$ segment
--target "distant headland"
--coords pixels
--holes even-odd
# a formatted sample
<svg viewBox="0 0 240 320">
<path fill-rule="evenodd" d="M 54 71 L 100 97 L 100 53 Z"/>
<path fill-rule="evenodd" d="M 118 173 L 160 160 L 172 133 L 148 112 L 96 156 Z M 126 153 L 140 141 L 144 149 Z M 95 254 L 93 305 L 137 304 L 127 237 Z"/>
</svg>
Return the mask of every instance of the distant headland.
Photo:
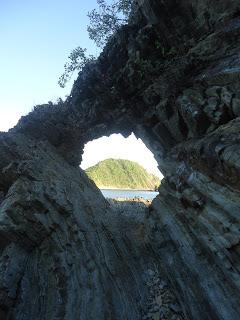
<svg viewBox="0 0 240 320">
<path fill-rule="evenodd" d="M 159 187 L 160 183 L 160 179 L 156 176 L 147 172 L 143 167 L 136 162 L 120 159 L 106 159 L 89 168 L 85 170 L 87 174 L 95 183 L 99 188 L 104 189 L 118 189 L 151 190 L 155 190 Z"/>
</svg>

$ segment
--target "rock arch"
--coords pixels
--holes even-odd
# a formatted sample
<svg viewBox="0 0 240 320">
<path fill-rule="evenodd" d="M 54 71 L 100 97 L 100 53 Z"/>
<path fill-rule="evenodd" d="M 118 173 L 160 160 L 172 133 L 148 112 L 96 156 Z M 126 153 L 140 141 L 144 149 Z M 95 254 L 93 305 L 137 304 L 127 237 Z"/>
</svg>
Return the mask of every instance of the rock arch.
<svg viewBox="0 0 240 320">
<path fill-rule="evenodd" d="M 175 1 L 139 0 L 135 15 L 128 26 L 124 26 L 108 44 L 97 61 L 80 73 L 66 102 L 55 105 L 39 106 L 8 133 L 0 133 L 0 309 L 2 319 L 142 319 L 145 300 L 148 294 L 147 275 L 154 266 L 168 278 L 181 305 L 186 319 L 237 319 L 239 315 L 239 245 L 240 241 L 239 216 L 239 132 L 240 127 L 239 62 L 240 7 L 238 1 Z M 84 143 L 103 134 L 120 133 L 127 135 L 132 131 L 141 138 L 154 154 L 165 177 L 159 196 L 146 214 L 133 219 L 128 216 L 115 214 L 96 188 L 78 168 Z"/>
</svg>

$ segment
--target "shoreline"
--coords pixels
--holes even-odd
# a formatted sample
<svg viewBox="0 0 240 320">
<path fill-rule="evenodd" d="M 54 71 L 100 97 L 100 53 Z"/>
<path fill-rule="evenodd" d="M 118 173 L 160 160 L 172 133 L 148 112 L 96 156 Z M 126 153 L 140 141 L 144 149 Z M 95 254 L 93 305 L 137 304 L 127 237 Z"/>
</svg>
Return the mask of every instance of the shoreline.
<svg viewBox="0 0 240 320">
<path fill-rule="evenodd" d="M 107 187 L 101 188 L 103 187 L 97 187 L 101 190 L 116 190 L 120 191 L 118 190 L 125 191 L 142 191 L 155 192 L 159 192 L 151 189 L 132 189 L 128 188 L 130 189 L 126 188 L 115 188 Z"/>
<path fill-rule="evenodd" d="M 135 203 L 142 203 L 147 206 L 150 206 L 153 200 L 154 199 L 146 199 L 142 197 L 126 198 L 120 197 L 116 197 L 118 198 L 106 198 L 107 201 L 111 204 L 117 204 L 126 203 L 130 204 Z"/>
</svg>

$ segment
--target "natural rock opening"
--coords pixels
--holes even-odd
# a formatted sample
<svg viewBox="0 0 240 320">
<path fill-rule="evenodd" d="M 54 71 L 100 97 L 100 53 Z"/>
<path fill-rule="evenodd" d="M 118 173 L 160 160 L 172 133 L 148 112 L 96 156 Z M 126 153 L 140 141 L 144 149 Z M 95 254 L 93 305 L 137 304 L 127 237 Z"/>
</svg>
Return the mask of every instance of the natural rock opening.
<svg viewBox="0 0 240 320">
<path fill-rule="evenodd" d="M 86 169 L 89 176 L 103 192 L 104 196 L 112 198 L 115 193 L 115 198 L 124 198 L 124 193 L 127 198 L 143 197 L 146 199 L 152 199 L 157 195 L 152 191 L 157 191 L 160 184 L 160 179 L 162 179 L 162 175 L 159 170 L 157 163 L 152 153 L 141 140 L 136 138 L 133 132 L 129 137 L 125 138 L 120 134 L 114 134 L 107 137 L 102 137 L 89 142 L 85 144 L 82 157 L 83 159 L 80 167 L 85 170 Z"/>
</svg>

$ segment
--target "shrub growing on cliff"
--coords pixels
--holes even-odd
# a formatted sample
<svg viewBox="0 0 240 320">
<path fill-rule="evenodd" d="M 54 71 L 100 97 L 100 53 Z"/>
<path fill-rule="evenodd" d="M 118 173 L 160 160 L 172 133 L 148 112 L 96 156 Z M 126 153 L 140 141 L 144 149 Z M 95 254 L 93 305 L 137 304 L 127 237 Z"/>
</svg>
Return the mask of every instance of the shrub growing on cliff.
<svg viewBox="0 0 240 320">
<path fill-rule="evenodd" d="M 130 14 L 132 4 L 132 0 L 123 0 L 113 1 L 110 5 L 104 0 L 97 0 L 98 5 L 98 9 L 95 9 L 88 13 L 88 16 L 90 20 L 90 24 L 87 29 L 89 34 L 90 39 L 92 39 L 98 47 L 103 47 L 111 36 L 118 30 L 120 26 L 128 22 L 128 18 Z"/>
<path fill-rule="evenodd" d="M 95 59 L 94 56 L 86 54 L 87 49 L 84 49 L 80 47 L 77 47 L 71 52 L 68 58 L 69 60 L 64 66 L 64 72 L 60 77 L 58 82 L 60 86 L 60 87 L 64 88 L 66 84 L 71 77 L 74 71 L 78 70 L 78 71 L 82 70 L 82 68 Z"/>
<path fill-rule="evenodd" d="M 93 10 L 88 13 L 90 23 L 87 29 L 90 39 L 94 41 L 97 47 L 103 48 L 111 36 L 118 30 L 120 26 L 127 23 L 130 15 L 133 0 L 112 0 L 110 4 L 105 0 L 97 0 L 98 8 Z M 60 77 L 58 82 L 61 87 L 65 87 L 66 84 L 71 77 L 74 71 L 81 71 L 83 67 L 87 64 L 92 62 L 95 58 L 91 55 L 87 55 L 87 49 L 80 47 L 76 47 L 70 54 L 68 58 L 69 60 L 64 66 L 64 73 Z"/>
</svg>

